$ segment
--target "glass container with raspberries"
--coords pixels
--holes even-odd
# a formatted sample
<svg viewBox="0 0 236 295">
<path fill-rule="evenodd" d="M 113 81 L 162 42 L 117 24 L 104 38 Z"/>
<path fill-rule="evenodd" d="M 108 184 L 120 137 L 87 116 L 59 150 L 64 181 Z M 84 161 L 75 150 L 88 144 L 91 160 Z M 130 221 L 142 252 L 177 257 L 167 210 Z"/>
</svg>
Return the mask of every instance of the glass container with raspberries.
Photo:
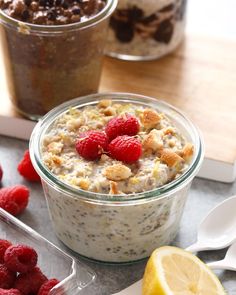
<svg viewBox="0 0 236 295">
<path fill-rule="evenodd" d="M 32 229 L 8 213 L 4 210 L 0 208 L 0 295 L 30 295 L 34 294 L 41 295 L 47 295 L 51 294 L 60 295 L 74 295 L 81 294 L 84 290 L 86 293 L 86 288 L 95 278 L 95 274 L 82 264 L 63 252 Z"/>
<path fill-rule="evenodd" d="M 183 38 L 185 25 L 186 6 L 187 0 L 119 0 L 117 8 L 111 17 L 109 30 L 108 43 L 106 49 L 106 53 L 111 56 L 128 60 L 149 60 L 159 58 L 173 51 L 180 43 Z"/>
<path fill-rule="evenodd" d="M 59 104 L 75 97 L 97 92 L 100 78 L 103 53 L 107 34 L 108 22 L 109 17 L 116 7 L 117 0 L 4 0 L 0 0 L 0 42 L 2 47 L 10 98 L 17 111 L 28 118 L 37 119 Z"/>
<path fill-rule="evenodd" d="M 78 98 L 65 103 L 48 113 L 37 125 L 33 132 L 30 143 L 30 155 L 34 167 L 41 178 L 51 218 L 56 234 L 61 241 L 76 252 L 89 258 L 101 261 L 118 263 L 138 260 L 149 256 L 154 249 L 162 245 L 170 243 L 177 233 L 189 189 L 193 178 L 200 168 L 203 157 L 203 146 L 198 131 L 188 119 L 173 107 L 161 101 L 138 95 L 122 93 L 111 93 L 109 94 L 97 94 Z"/>
</svg>

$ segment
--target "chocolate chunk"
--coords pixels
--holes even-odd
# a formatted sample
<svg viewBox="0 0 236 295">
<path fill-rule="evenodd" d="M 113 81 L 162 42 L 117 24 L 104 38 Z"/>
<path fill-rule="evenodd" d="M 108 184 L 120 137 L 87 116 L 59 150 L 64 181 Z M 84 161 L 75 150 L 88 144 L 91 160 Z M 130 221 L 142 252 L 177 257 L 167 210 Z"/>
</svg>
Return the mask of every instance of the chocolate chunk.
<svg viewBox="0 0 236 295">
<path fill-rule="evenodd" d="M 56 0 L 55 2 L 56 6 L 62 5 L 61 4 L 62 0 Z"/>
<path fill-rule="evenodd" d="M 134 6 L 133 8 L 129 10 L 129 14 L 128 15 L 130 19 L 130 21 L 138 21 L 142 18 L 144 14 L 143 10 L 138 8 L 139 7 Z"/>
<path fill-rule="evenodd" d="M 72 11 L 73 14 L 78 15 L 80 14 L 80 8 L 73 8 Z"/>
<path fill-rule="evenodd" d="M 25 21 L 29 19 L 30 15 L 29 11 L 27 10 L 25 10 L 23 11 L 21 16 L 23 21 Z"/>
<path fill-rule="evenodd" d="M 172 23 L 171 19 L 167 19 L 160 23 L 159 27 L 158 28 L 154 34 L 153 37 L 156 41 L 168 44 L 170 41 L 172 37 L 174 29 L 173 23 Z"/>
<path fill-rule="evenodd" d="M 24 0 L 24 2 L 26 6 L 30 6 L 32 1 L 30 0 Z"/>
<path fill-rule="evenodd" d="M 116 36 L 119 41 L 125 43 L 131 42 L 134 36 L 134 29 L 132 23 L 127 23 L 121 22 L 117 24 Z"/>
<path fill-rule="evenodd" d="M 175 8 L 175 4 L 173 3 L 171 4 L 170 4 L 164 7 L 160 10 L 158 11 L 161 12 L 166 12 L 173 11 Z"/>
<path fill-rule="evenodd" d="M 39 4 L 40 6 L 44 6 L 45 7 L 47 3 L 47 1 L 45 0 L 39 0 Z"/>
<path fill-rule="evenodd" d="M 62 3 L 61 4 L 64 9 L 67 9 L 69 6 L 68 2 L 64 0 L 62 0 Z"/>
<path fill-rule="evenodd" d="M 49 8 L 50 7 L 54 6 L 54 0 L 49 0 L 47 1 L 48 3 Z"/>
</svg>

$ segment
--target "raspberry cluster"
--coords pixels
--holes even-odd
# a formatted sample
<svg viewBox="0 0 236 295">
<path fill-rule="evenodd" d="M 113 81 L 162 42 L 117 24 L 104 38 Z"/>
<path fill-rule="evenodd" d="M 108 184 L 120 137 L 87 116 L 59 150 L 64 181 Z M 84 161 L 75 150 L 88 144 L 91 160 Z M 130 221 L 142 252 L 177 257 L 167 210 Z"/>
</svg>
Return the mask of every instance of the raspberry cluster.
<svg viewBox="0 0 236 295">
<path fill-rule="evenodd" d="M 136 118 L 129 114 L 127 114 L 123 117 L 115 117 L 110 120 L 106 126 L 104 131 L 100 131 L 94 130 L 89 131 L 80 135 L 76 144 L 76 149 L 80 156 L 88 160 L 96 160 L 100 158 L 103 153 L 106 153 L 113 158 L 117 160 L 122 161 L 129 164 L 136 162 L 140 157 L 142 153 L 142 147 L 141 143 L 138 138 L 133 137 L 138 134 L 140 127 L 139 121 Z"/>
<path fill-rule="evenodd" d="M 22 185 L 16 185 L 11 187 L 5 187 L 0 189 L 0 208 L 2 208 L 11 214 L 16 216 L 24 211 L 28 204 L 29 200 L 29 190 L 26 186 Z M 17 169 L 20 175 L 24 177 L 26 180 L 35 182 L 40 181 L 40 178 L 33 166 L 30 159 L 29 150 L 26 150 L 22 159 L 18 165 Z M 0 182 L 3 175 L 3 170 L 0 164 Z"/>
<path fill-rule="evenodd" d="M 37 252 L 32 248 L 26 245 L 12 245 L 11 241 L 4 240 L 0 240 L 0 295 L 32 295 L 30 294 L 39 295 L 48 295 L 51 289 L 60 282 L 56 279 L 49 279 L 45 276 L 37 265 L 37 261 L 38 257 Z"/>
</svg>

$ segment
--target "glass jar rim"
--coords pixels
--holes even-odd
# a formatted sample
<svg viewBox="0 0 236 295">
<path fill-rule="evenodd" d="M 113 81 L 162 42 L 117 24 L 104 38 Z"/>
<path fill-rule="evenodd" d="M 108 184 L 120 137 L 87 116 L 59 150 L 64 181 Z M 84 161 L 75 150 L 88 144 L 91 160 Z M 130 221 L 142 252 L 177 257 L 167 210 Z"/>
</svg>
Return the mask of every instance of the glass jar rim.
<svg viewBox="0 0 236 295">
<path fill-rule="evenodd" d="M 6 14 L 0 9 L 0 24 L 2 23 L 7 26 L 13 29 L 16 29 L 21 32 L 26 34 L 47 34 L 49 33 L 54 34 L 58 34 L 62 33 L 66 31 L 73 31 L 79 29 L 85 29 L 97 24 L 105 18 L 110 16 L 117 6 L 118 0 L 107 0 L 105 7 L 97 14 L 90 18 L 84 21 L 69 24 L 61 25 L 42 25 L 29 23 L 17 20 L 10 16 Z"/>
<path fill-rule="evenodd" d="M 202 163 L 204 154 L 204 145 L 200 132 L 184 114 L 175 107 L 161 100 L 142 95 L 127 93 L 98 93 L 76 98 L 68 101 L 56 107 L 49 112 L 42 118 L 38 122 L 33 131 L 30 140 L 30 155 L 34 167 L 42 179 L 55 189 L 74 198 L 83 199 L 89 202 L 99 203 L 120 204 L 127 205 L 137 201 L 142 202 L 158 198 L 166 197 L 189 183 L 198 172 Z M 53 123 L 57 116 L 68 111 L 69 108 L 77 107 L 81 108 L 85 106 L 96 104 L 100 99 L 111 99 L 117 102 L 127 102 L 137 104 L 141 104 L 149 102 L 155 104 L 158 110 L 158 105 L 171 110 L 180 116 L 191 129 L 191 133 L 195 139 L 194 145 L 196 152 L 191 164 L 184 173 L 174 180 L 160 187 L 145 192 L 128 194 L 118 194 L 111 197 L 111 195 L 82 190 L 82 189 L 73 187 L 60 180 L 43 165 L 40 158 L 40 153 L 41 137 L 44 131 Z"/>
</svg>

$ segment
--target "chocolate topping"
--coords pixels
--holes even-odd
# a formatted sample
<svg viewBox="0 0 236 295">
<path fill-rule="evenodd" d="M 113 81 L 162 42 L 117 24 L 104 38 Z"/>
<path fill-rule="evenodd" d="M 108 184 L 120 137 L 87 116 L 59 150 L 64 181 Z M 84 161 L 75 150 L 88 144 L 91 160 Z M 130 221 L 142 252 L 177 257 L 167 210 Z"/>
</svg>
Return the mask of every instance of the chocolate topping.
<svg viewBox="0 0 236 295">
<path fill-rule="evenodd" d="M 18 20 L 25 22 L 34 24 L 49 25 L 60 25 L 84 21 L 96 15 L 105 7 L 107 0 L 0 0 L 0 9 L 4 11 L 4 13 Z"/>
</svg>

